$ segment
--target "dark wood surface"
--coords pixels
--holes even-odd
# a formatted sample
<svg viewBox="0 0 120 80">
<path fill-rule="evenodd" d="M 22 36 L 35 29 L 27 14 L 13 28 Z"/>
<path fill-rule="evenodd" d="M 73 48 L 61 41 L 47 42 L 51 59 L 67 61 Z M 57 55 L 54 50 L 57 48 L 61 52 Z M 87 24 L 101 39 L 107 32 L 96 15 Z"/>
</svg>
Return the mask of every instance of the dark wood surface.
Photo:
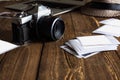
<svg viewBox="0 0 120 80">
<path fill-rule="evenodd" d="M 60 48 L 60 46 L 70 39 L 80 36 L 93 35 L 91 32 L 97 28 L 99 27 L 98 21 L 105 19 L 106 18 L 99 18 L 80 14 L 80 10 L 76 10 L 66 14 L 60 15 L 63 19 L 65 23 L 66 26 L 65 33 L 62 39 L 55 42 L 50 42 L 45 44 L 37 42 L 38 43 L 33 42 L 28 45 L 22 46 L 18 48 L 1 55 L 0 56 L 0 80 L 120 80 L 120 48 L 119 46 L 117 51 L 102 52 L 86 59 L 79 59 L 69 54 Z M 0 39 L 11 42 L 11 20 L 7 19 L 0 19 Z M 9 11 L 3 7 L 6 5 L 14 3 L 12 2 L 0 2 L 0 12 L 5 11 Z"/>
</svg>

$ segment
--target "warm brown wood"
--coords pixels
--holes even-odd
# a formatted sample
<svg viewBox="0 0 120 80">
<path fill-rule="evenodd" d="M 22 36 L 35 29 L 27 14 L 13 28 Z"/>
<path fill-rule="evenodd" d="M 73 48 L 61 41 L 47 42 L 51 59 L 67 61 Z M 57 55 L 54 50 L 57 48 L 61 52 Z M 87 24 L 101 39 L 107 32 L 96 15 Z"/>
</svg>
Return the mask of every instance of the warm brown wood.
<svg viewBox="0 0 120 80">
<path fill-rule="evenodd" d="M 23 46 L 21 46 L 21 47 L 11 51 L 4 54 L 0 55 L 0 80 L 35 80 L 37 75 L 38 70 L 38 66 L 41 54 L 42 46 L 42 44 L 40 43 L 31 43 L 31 44 Z M 11 22 L 11 20 L 7 19 L 0 19 L 0 39 L 11 42 L 12 40 Z M 1 6 L 0 5 L 0 11 L 4 11 L 4 8 L 1 8 L 2 7 L 9 4 L 14 3 L 12 2 L 0 2 Z"/>
<path fill-rule="evenodd" d="M 39 76 L 38 79 L 41 80 L 118 80 L 120 79 L 119 75 L 120 77 L 120 55 L 119 51 L 117 51 L 101 52 L 101 53 L 86 59 L 78 59 L 64 51 L 60 49 L 59 50 L 59 46 L 63 44 L 66 41 L 70 39 L 74 38 L 78 36 L 92 35 L 91 32 L 97 28 L 99 27 L 98 21 L 105 18 L 98 18 L 87 16 L 81 15 L 79 11 L 74 11 L 76 12 L 73 12 L 62 15 L 63 20 L 64 19 L 66 26 L 65 34 L 63 39 L 58 42 L 54 43 L 46 43 L 43 51 L 43 55 L 40 64 Z"/>
<path fill-rule="evenodd" d="M 64 21 L 66 26 L 65 33 L 62 39 L 55 42 L 43 43 L 45 44 L 39 43 L 32 43 L 28 45 L 20 47 L 5 54 L 0 55 L 0 80 L 120 80 L 120 48 L 119 46 L 117 51 L 110 51 L 102 52 L 86 59 L 79 59 L 69 54 L 60 48 L 60 46 L 70 39 L 74 38 L 78 36 L 93 35 L 91 32 L 97 28 L 101 25 L 97 22 L 99 21 L 107 18 L 99 18 L 80 14 L 80 10 L 77 10 L 72 12 L 61 15 Z M 11 41 L 11 31 L 10 20 L 4 19 L 0 19 L 0 39 Z M 10 2 L 4 3 L 1 2 L 2 6 L 6 4 L 10 4 Z M 0 7 L 0 11 L 4 11 L 6 9 L 1 8 L 1 5 Z M 120 38 L 117 39 L 120 40 Z"/>
</svg>

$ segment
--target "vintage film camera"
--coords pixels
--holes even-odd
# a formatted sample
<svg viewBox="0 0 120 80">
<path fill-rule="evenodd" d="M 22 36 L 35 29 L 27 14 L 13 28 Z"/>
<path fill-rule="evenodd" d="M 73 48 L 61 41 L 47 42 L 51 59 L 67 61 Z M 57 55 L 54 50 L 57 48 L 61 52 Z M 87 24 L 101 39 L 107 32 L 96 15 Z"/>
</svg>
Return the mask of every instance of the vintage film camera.
<svg viewBox="0 0 120 80">
<path fill-rule="evenodd" d="M 12 22 L 12 26 L 13 38 L 13 42 L 17 44 L 23 44 L 27 43 L 31 41 L 55 41 L 61 38 L 63 35 L 65 28 L 64 22 L 60 17 L 52 16 L 51 15 L 51 11 L 48 7 L 41 5 L 39 6 L 34 6 L 34 8 L 32 8 L 32 9 L 28 11 L 24 11 L 19 14 L 16 15 Z"/>
</svg>

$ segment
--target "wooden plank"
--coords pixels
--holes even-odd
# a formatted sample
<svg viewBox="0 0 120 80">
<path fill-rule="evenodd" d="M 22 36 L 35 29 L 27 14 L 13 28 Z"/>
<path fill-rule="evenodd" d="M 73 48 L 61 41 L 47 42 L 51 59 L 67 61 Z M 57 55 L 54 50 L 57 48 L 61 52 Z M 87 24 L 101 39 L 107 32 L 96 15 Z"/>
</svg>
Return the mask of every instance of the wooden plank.
<svg viewBox="0 0 120 80">
<path fill-rule="evenodd" d="M 59 46 L 63 44 L 64 42 L 68 40 L 76 37 L 79 36 L 93 35 L 92 32 L 94 30 L 99 27 L 98 21 L 101 20 L 106 19 L 104 18 L 98 18 L 82 15 L 81 15 L 79 11 L 75 12 L 69 13 L 63 15 L 62 18 L 64 19 L 66 26 L 65 34 L 63 39 L 59 41 L 50 43 L 46 43 L 44 47 L 40 64 L 39 71 L 38 80 L 75 80 L 119 80 L 120 72 L 120 55 L 119 51 L 115 52 L 116 51 L 102 52 L 99 54 L 98 54 L 86 59 L 78 59 L 64 51 L 59 48 Z"/>
<path fill-rule="evenodd" d="M 2 60 L 1 62 L 0 60 L 0 80 L 8 80 L 6 79 L 15 80 L 35 80 L 36 78 L 38 65 L 40 57 L 41 47 L 43 47 L 39 44 L 37 43 L 35 44 L 31 44 L 28 46 L 24 46 L 11 51 L 7 53 L 5 53 L 5 55 L 3 59 Z"/>
<path fill-rule="evenodd" d="M 44 50 L 43 51 L 41 60 L 39 70 L 38 80 L 67 80 L 65 79 L 70 80 L 75 80 L 76 77 L 77 79 L 78 80 L 85 78 L 82 76 L 83 74 L 82 68 L 81 68 L 83 65 L 83 59 L 79 59 L 79 60 L 75 57 L 65 52 L 61 49 L 60 48 L 61 44 L 62 46 L 64 42 L 75 37 L 75 33 L 72 20 L 71 18 L 71 14 L 67 13 L 67 14 L 62 15 L 62 17 L 65 22 L 66 28 L 65 33 L 63 39 L 56 42 L 46 43 L 44 47 Z M 80 73 L 80 74 L 78 73 L 79 71 Z"/>
<path fill-rule="evenodd" d="M 1 55 L 0 56 L 0 80 L 35 80 L 36 78 L 38 66 L 41 54 L 42 47 L 42 43 L 37 43 L 39 42 L 34 43 L 34 42 L 28 45 L 22 46 L 18 48 Z M 0 39 L 10 42 L 12 41 L 12 35 L 11 24 L 11 20 L 7 19 L 0 19 Z M 0 3 L 3 7 L 4 5 L 9 3 L 10 2 L 6 3 L 8 2 L 4 3 L 6 2 L 0 2 Z M 0 11 L 4 11 L 5 10 L 1 7 Z"/>
<path fill-rule="evenodd" d="M 119 51 L 108 51 L 106 52 L 101 52 L 101 53 L 89 58 L 85 59 L 84 62 L 83 70 L 84 72 L 85 80 L 118 80 L 120 79 L 119 75 L 120 77 L 120 58 L 119 53 L 120 55 Z M 76 34 L 76 35 L 80 36 L 78 35 L 83 36 L 94 35 L 96 34 L 92 34 L 92 31 L 101 26 L 100 25 L 98 22 L 101 20 L 105 19 L 107 18 L 97 18 L 88 16 L 80 15 L 79 17 L 79 12 L 77 13 L 75 14 L 77 15 L 73 14 L 72 16 L 74 20 L 73 20 L 74 22 L 72 23 L 76 26 L 74 26 Z M 80 27 L 82 28 L 77 28 Z"/>
</svg>

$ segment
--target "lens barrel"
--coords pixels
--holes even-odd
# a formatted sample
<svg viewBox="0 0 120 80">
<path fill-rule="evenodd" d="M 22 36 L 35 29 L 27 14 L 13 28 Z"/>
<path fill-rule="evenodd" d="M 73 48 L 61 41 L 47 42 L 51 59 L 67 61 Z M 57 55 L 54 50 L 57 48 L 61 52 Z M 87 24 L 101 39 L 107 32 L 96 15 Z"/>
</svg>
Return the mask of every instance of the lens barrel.
<svg viewBox="0 0 120 80">
<path fill-rule="evenodd" d="M 40 40 L 50 41 L 54 41 L 60 39 L 63 35 L 64 34 L 65 26 L 64 22 L 60 17 L 52 16 L 44 16 L 40 18 L 37 23 L 36 31 L 37 35 Z"/>
</svg>

